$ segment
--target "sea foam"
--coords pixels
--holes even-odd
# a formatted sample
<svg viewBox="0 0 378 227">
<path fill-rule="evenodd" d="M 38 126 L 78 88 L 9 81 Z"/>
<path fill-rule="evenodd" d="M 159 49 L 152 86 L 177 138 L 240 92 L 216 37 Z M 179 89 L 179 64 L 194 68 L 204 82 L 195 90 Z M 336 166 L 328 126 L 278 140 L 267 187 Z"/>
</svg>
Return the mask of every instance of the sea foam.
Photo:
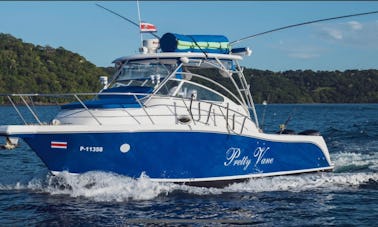
<svg viewBox="0 0 378 227">
<path fill-rule="evenodd" d="M 376 152 L 367 154 L 348 152 L 343 152 L 331 155 L 335 165 L 335 171 L 324 173 L 314 173 L 286 176 L 282 176 L 259 178 L 253 178 L 246 182 L 234 184 L 222 189 L 194 187 L 169 183 L 160 183 L 152 181 L 147 175 L 143 174 L 137 179 L 111 173 L 99 172 L 95 171 L 77 175 L 75 175 L 64 172 L 56 176 L 49 174 L 43 178 L 36 178 L 24 183 L 20 182 L 16 182 L 13 184 L 0 184 L 0 190 L 30 190 L 34 192 L 47 193 L 53 195 L 64 195 L 76 198 L 81 197 L 96 201 L 114 201 L 119 202 L 133 200 L 151 200 L 161 196 L 168 196 L 175 192 L 185 193 L 198 196 L 207 195 L 216 195 L 231 192 L 246 192 L 253 193 L 283 191 L 299 192 L 304 191 L 310 191 L 359 190 L 361 186 L 368 184 L 378 184 L 378 179 L 377 164 L 378 156 Z"/>
</svg>

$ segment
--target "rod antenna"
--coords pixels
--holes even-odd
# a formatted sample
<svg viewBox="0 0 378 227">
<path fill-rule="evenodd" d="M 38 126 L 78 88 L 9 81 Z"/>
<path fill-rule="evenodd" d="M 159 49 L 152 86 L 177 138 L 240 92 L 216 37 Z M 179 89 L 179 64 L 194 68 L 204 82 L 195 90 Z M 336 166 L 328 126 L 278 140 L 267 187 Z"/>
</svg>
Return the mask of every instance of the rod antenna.
<svg viewBox="0 0 378 227">
<path fill-rule="evenodd" d="M 140 34 L 141 42 L 141 46 L 143 46 L 143 33 L 141 31 L 141 21 L 142 23 L 141 18 L 139 3 L 139 0 L 135 1 L 137 2 L 138 18 L 139 22 L 139 27 L 138 25 Z"/>
<path fill-rule="evenodd" d="M 233 45 L 242 41 L 244 41 L 255 37 L 258 36 L 270 33 L 277 31 L 286 29 L 294 27 L 301 26 L 314 23 L 332 20 L 335 20 L 344 18 L 360 16 L 378 13 L 378 11 L 372 11 L 370 12 L 369 12 L 353 14 L 346 15 L 334 17 L 321 19 L 310 21 L 300 23 L 286 26 L 277 28 L 263 32 L 262 32 L 245 37 L 234 41 L 230 42 L 230 45 Z"/>
</svg>

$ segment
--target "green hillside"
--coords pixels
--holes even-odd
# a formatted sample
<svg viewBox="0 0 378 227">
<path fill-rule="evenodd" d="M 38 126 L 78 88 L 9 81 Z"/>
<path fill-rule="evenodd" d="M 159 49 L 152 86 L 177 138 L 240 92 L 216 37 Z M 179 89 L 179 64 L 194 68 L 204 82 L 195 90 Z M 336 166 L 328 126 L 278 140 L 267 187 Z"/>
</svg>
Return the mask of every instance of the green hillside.
<svg viewBox="0 0 378 227">
<path fill-rule="evenodd" d="M 62 47 L 55 48 L 27 43 L 8 34 L 0 34 L 0 93 L 60 93 L 83 92 L 97 92 L 100 88 L 99 77 L 104 75 L 111 76 L 113 68 L 105 68 L 97 67 L 78 54 L 70 52 Z M 378 103 L 378 70 L 374 69 L 368 70 L 324 71 L 299 70 L 295 71 L 276 72 L 253 69 L 244 69 L 247 81 L 251 84 L 251 88 L 256 104 L 266 100 L 270 103 Z M 226 83 L 226 79 L 218 76 L 216 81 Z M 211 77 L 215 77 L 209 71 L 203 71 Z M 230 83 L 224 86 L 230 87 Z"/>
<path fill-rule="evenodd" d="M 99 76 L 104 75 L 108 75 L 104 69 L 100 68 L 89 62 L 83 57 L 77 54 L 71 52 L 61 47 L 56 49 L 48 46 L 41 46 L 23 42 L 8 34 L 0 34 L 0 93 L 57 93 L 80 92 L 96 92 L 100 87 L 99 80 Z"/>
<path fill-rule="evenodd" d="M 378 103 L 378 70 L 373 69 L 369 70 L 359 70 L 333 71 L 319 71 L 303 70 L 279 72 L 264 71 L 247 69 L 244 72 L 247 76 L 251 84 L 251 88 L 253 92 L 256 102 L 262 102 L 264 99 L 271 103 Z"/>
</svg>

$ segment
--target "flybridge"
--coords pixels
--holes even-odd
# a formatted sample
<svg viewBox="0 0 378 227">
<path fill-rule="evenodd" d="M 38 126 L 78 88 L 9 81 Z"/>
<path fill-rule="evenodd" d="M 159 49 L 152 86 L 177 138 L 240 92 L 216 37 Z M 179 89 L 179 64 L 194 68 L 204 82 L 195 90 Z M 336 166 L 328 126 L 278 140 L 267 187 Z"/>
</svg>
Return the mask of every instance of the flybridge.
<svg viewBox="0 0 378 227">
<path fill-rule="evenodd" d="M 160 47 L 162 53 L 192 53 L 215 54 L 230 54 L 244 56 L 250 56 L 252 52 L 249 48 L 234 48 L 232 49 L 229 41 L 227 37 L 222 35 L 185 35 L 173 33 L 166 33 L 160 39 L 152 39 L 144 40 L 142 48 L 140 48 L 140 52 L 144 54 L 151 53 L 157 53 L 157 51 Z"/>
</svg>

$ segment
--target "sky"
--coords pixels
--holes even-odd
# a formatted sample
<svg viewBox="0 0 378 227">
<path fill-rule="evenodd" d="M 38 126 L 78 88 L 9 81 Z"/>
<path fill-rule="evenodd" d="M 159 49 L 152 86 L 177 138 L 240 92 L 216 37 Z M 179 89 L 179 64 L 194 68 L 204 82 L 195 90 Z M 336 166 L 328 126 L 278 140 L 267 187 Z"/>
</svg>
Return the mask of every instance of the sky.
<svg viewBox="0 0 378 227">
<path fill-rule="evenodd" d="M 28 43 L 44 46 L 61 47 L 79 54 L 98 66 L 112 66 L 112 61 L 118 57 L 131 55 L 137 53 L 140 46 L 140 33 L 136 26 L 97 6 L 96 3 L 116 12 L 136 22 L 139 21 L 136 1 L 0 1 L 0 33 L 10 34 Z M 187 34 L 225 35 L 231 41 L 276 28 L 313 20 L 365 12 L 378 11 L 378 1 L 286 1 L 140 1 L 139 5 L 142 20 L 154 24 L 157 28 L 159 37 L 168 32 Z M 246 57 L 241 63 L 244 67 L 275 71 L 298 70 L 338 70 L 342 71 L 350 69 L 378 69 L 378 14 L 322 22 L 288 29 L 256 37 L 237 44 L 235 47 L 250 47 L 253 52 L 250 57 Z M 154 38 L 149 35 L 144 35 L 144 38 Z"/>
</svg>

